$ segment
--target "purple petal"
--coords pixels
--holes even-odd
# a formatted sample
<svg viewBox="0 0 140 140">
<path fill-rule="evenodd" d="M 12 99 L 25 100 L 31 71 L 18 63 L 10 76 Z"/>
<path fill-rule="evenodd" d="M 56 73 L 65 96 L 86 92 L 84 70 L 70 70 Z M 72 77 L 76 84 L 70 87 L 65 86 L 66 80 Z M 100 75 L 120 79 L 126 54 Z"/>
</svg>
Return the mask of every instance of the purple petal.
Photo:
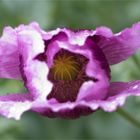
<svg viewBox="0 0 140 140">
<path fill-rule="evenodd" d="M 97 27 L 96 30 L 96 34 L 94 35 L 100 35 L 105 37 L 108 38 L 113 36 L 113 33 L 111 29 L 103 26 L 99 27 Z"/>
<path fill-rule="evenodd" d="M 18 48 L 17 47 L 17 36 L 15 30 L 10 27 L 5 27 L 3 31 L 2 35 L 0 39 L 0 55 L 6 54 L 7 55 L 12 53 L 17 52 Z"/>
<path fill-rule="evenodd" d="M 81 102 L 78 104 L 69 102 L 65 103 L 56 103 L 40 104 L 36 102 L 33 107 L 32 110 L 33 111 L 34 111 L 42 115 L 47 116 L 52 118 L 57 117 L 59 117 L 69 119 L 74 119 L 80 117 L 82 115 L 88 115 L 88 114 L 93 112 L 89 106 L 88 108 L 88 104 L 85 104 Z"/>
<path fill-rule="evenodd" d="M 32 104 L 33 100 L 32 102 L 32 96 L 29 94 L 12 94 L 10 95 L 6 95 L 0 96 L 0 115 L 4 116 L 8 118 L 13 118 L 17 120 L 19 120 L 21 115 L 22 115 L 22 113 L 30 109 L 31 109 Z"/>
<path fill-rule="evenodd" d="M 137 81 L 132 81 L 125 83 L 127 82 L 112 82 L 110 86 L 109 96 L 111 97 L 112 96 L 116 96 L 117 95 L 118 96 L 120 94 L 124 94 L 129 95 L 127 94 L 138 96 L 136 95 L 140 95 L 140 80 L 135 80 Z"/>
<path fill-rule="evenodd" d="M 126 99 L 128 98 L 126 97 L 133 96 L 140 96 L 140 80 L 136 80 L 138 81 L 131 81 L 126 83 L 124 82 L 115 82 L 111 83 L 109 91 L 109 97 L 104 102 L 101 107 L 102 108 L 106 111 L 110 111 L 109 112 L 113 111 L 117 109 L 117 107 L 122 106 L 123 106 L 123 103 L 124 105 Z"/>
<path fill-rule="evenodd" d="M 89 75 L 91 75 L 93 74 L 95 78 L 99 80 L 100 81 L 93 83 L 95 82 L 89 81 L 84 83 L 81 87 L 79 91 L 78 97 L 77 100 L 87 100 L 89 101 L 93 99 L 101 99 L 105 98 L 108 90 L 110 75 L 110 70 L 108 64 L 102 51 L 96 46 L 92 43 L 90 38 L 87 38 L 86 43 L 85 41 L 84 47 L 91 48 L 88 46 L 92 46 L 90 51 L 91 51 L 93 55 L 92 58 L 88 56 L 89 60 L 90 60 L 88 64 L 87 65 L 86 73 L 88 74 L 89 71 Z M 85 53 L 89 53 L 88 52 L 85 48 Z"/>
<path fill-rule="evenodd" d="M 77 45 L 81 46 L 84 45 L 85 41 L 86 41 L 87 37 L 95 35 L 96 31 L 92 30 L 80 30 L 75 32 L 71 30 L 66 28 L 61 28 L 63 29 L 59 28 L 56 28 L 58 29 L 46 32 L 43 32 L 42 35 L 44 40 L 51 40 L 52 38 L 60 33 L 65 33 L 67 37 L 68 41 L 71 45 Z"/>
<path fill-rule="evenodd" d="M 21 74 L 19 68 L 20 63 L 19 60 L 19 54 L 15 53 L 8 55 L 0 55 L 0 77 L 3 78 L 19 79 L 21 79 Z"/>
<path fill-rule="evenodd" d="M 32 22 L 28 25 L 20 24 L 22 25 L 20 25 L 16 28 L 15 29 L 16 32 L 18 33 L 24 30 L 27 30 L 25 31 L 29 30 L 33 30 L 39 33 L 43 36 L 45 33 L 46 35 L 46 32 L 40 28 L 39 24 L 36 22 Z"/>
<path fill-rule="evenodd" d="M 21 75 L 19 69 L 19 60 L 17 40 L 17 36 L 15 31 L 10 27 L 6 27 L 3 32 L 3 34 L 1 38 L 0 39 L 0 77 L 3 78 L 7 78 L 20 79 L 21 77 Z"/>
<path fill-rule="evenodd" d="M 126 59 L 131 56 L 136 52 L 139 47 L 140 49 L 140 22 L 139 22 L 135 24 L 130 28 L 125 29 L 119 33 L 114 35 L 114 36 L 107 38 L 103 35 L 104 36 L 98 36 L 98 43 L 97 43 L 99 47 L 101 47 L 110 65 L 111 64 L 115 64 L 120 62 Z"/>
<path fill-rule="evenodd" d="M 40 53 L 44 52 L 45 47 L 41 36 L 37 31 L 30 29 L 24 29 L 24 30 L 19 32 L 18 39 L 19 44 L 20 48 L 19 49 L 21 56 L 22 62 L 21 60 L 22 66 L 23 78 L 26 86 L 30 92 L 30 93 L 36 97 L 38 97 L 39 96 L 41 100 L 46 100 L 46 97 L 47 95 L 50 91 L 52 87 L 51 83 L 48 81 L 47 80 L 48 68 L 45 62 L 39 61 L 36 59 L 35 59 Z"/>
</svg>

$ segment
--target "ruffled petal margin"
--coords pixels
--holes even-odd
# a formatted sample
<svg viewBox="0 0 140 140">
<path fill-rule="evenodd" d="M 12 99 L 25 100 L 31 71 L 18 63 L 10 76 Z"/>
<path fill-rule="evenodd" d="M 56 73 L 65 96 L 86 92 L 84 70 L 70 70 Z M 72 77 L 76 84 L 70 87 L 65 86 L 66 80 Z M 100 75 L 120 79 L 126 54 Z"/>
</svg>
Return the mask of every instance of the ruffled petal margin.
<svg viewBox="0 0 140 140">
<path fill-rule="evenodd" d="M 23 94 L 13 94 L 0 96 L 0 115 L 4 116 L 8 118 L 13 118 L 17 120 L 19 120 L 21 115 L 24 114 L 22 113 L 28 110 L 32 107 L 33 100 L 31 95 L 29 94 L 25 94 L 21 93 Z"/>
<path fill-rule="evenodd" d="M 123 82 L 113 82 L 110 84 L 109 95 L 108 99 L 106 99 L 106 101 L 102 104 L 101 108 L 105 111 L 110 112 L 114 111 L 118 108 L 116 107 L 123 106 L 127 98 L 127 97 L 132 96 L 140 96 L 140 80 L 135 80 L 137 81 Z"/>
<path fill-rule="evenodd" d="M 68 118 L 72 119 L 73 118 L 77 118 L 81 116 L 82 115 L 86 115 L 90 113 L 94 112 L 99 109 L 102 109 L 107 112 L 112 112 L 116 110 L 119 107 L 123 106 L 128 96 L 140 96 L 140 80 L 136 81 L 132 81 L 127 83 L 123 82 L 115 82 L 111 83 L 110 89 L 109 92 L 109 96 L 107 99 L 103 100 L 96 100 L 88 101 L 88 102 L 83 100 L 78 102 L 72 103 L 73 102 L 59 103 L 54 99 L 53 99 L 47 102 L 43 102 L 35 101 L 32 110 L 46 116 L 51 117 L 57 117 Z"/>
<path fill-rule="evenodd" d="M 114 33 L 109 28 L 105 27 L 99 27 L 95 29 L 97 30 L 81 30 L 74 32 L 66 28 L 62 29 L 59 28 L 54 31 L 44 32 L 39 32 L 41 33 L 44 40 L 49 40 L 55 35 L 56 35 L 61 32 L 65 32 L 69 38 L 69 42 L 74 45 L 83 45 L 85 41 L 89 36 L 93 37 L 93 39 L 98 46 L 99 47 L 101 48 L 104 53 L 109 64 L 111 65 L 119 63 L 125 60 L 134 54 L 140 47 L 140 22 L 136 23 L 132 26 L 133 27 L 127 28 L 116 34 L 112 34 Z"/>
</svg>

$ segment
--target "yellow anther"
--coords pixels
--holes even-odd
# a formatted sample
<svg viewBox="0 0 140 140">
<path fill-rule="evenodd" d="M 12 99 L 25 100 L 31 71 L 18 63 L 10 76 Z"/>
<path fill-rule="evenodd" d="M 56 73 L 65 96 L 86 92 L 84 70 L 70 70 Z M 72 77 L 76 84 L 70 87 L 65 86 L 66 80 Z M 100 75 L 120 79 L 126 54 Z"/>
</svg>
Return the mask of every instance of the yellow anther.
<svg viewBox="0 0 140 140">
<path fill-rule="evenodd" d="M 80 70 L 80 66 L 78 62 L 76 60 L 74 56 L 66 54 L 62 54 L 64 55 L 57 56 L 54 60 L 54 63 L 52 68 L 51 69 L 52 72 L 55 80 L 74 80 L 77 76 Z"/>
</svg>

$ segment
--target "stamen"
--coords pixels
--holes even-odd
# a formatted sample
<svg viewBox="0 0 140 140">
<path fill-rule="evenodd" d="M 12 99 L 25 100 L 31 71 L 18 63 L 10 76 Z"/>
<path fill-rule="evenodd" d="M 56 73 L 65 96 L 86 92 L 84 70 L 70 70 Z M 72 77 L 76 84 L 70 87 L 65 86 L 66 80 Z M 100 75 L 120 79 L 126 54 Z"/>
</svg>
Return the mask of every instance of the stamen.
<svg viewBox="0 0 140 140">
<path fill-rule="evenodd" d="M 55 58 L 54 59 L 54 64 L 51 70 L 54 76 L 54 79 L 57 80 L 74 80 L 78 74 L 80 70 L 80 66 L 78 62 L 77 62 L 75 57 L 69 54 L 65 53 L 63 54 L 62 54 L 58 56 Z"/>
<path fill-rule="evenodd" d="M 71 81 L 72 79 L 72 77 L 68 69 L 66 67 L 63 69 L 65 69 L 68 74 L 68 75 Z"/>
</svg>

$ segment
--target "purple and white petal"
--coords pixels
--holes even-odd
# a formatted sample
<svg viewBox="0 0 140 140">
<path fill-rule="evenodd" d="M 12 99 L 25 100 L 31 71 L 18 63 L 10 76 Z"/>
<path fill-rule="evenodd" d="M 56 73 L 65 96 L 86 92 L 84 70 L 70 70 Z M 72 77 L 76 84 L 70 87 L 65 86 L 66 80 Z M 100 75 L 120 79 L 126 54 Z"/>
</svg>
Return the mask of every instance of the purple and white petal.
<svg viewBox="0 0 140 140">
<path fill-rule="evenodd" d="M 52 85 L 47 79 L 48 69 L 47 65 L 43 62 L 36 59 L 36 56 L 44 51 L 45 48 L 44 43 L 41 36 L 37 31 L 33 30 L 29 29 L 31 30 L 24 30 L 19 32 L 18 34 L 19 50 L 21 57 L 21 62 L 23 74 L 23 78 L 26 86 L 32 95 L 33 95 L 41 100 L 46 100 L 46 95 L 47 97 L 48 92 L 50 92 Z"/>
<path fill-rule="evenodd" d="M 136 23 L 130 28 L 127 28 L 111 37 L 107 38 L 103 35 L 104 36 L 98 36 L 98 40 L 97 43 L 99 47 L 101 47 L 110 65 L 115 64 L 116 64 L 128 58 L 134 54 L 140 47 L 140 22 Z"/>
<path fill-rule="evenodd" d="M 26 94 L 20 93 L 22 94 L 16 94 L 6 95 L 0 96 L 0 115 L 4 116 L 8 118 L 13 118 L 17 120 L 19 120 L 21 115 L 26 111 L 31 109 L 33 100 L 31 95 L 30 94 Z"/>
<path fill-rule="evenodd" d="M 118 108 L 116 107 L 123 106 L 127 98 L 127 97 L 132 96 L 140 96 L 140 80 L 136 80 L 138 81 L 122 82 L 114 82 L 110 84 L 109 94 L 107 99 L 101 104 L 101 108 L 106 111 L 111 112 L 116 110 Z"/>
<path fill-rule="evenodd" d="M 17 41 L 17 35 L 15 31 L 15 30 L 10 27 L 6 27 L 4 30 L 2 35 L 0 39 L 0 77 L 3 78 L 22 79 L 21 78 L 21 76 L 19 68 L 20 63 L 19 60 L 19 55 Z"/>
</svg>

